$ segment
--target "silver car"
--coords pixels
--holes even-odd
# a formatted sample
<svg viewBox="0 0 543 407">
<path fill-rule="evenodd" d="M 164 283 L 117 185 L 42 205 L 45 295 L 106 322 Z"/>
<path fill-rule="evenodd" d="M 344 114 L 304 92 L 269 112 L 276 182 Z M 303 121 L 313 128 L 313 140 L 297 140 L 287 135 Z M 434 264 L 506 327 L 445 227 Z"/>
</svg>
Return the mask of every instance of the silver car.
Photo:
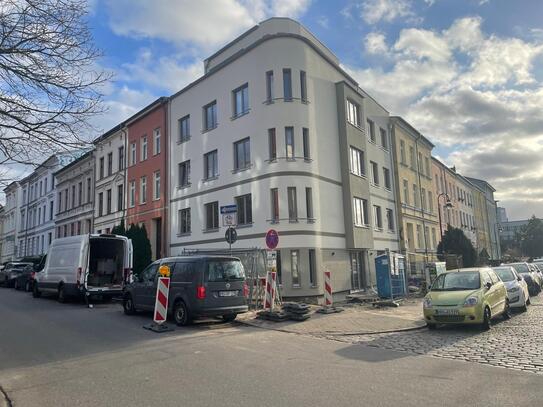
<svg viewBox="0 0 543 407">
<path fill-rule="evenodd" d="M 509 300 L 509 304 L 511 308 L 520 308 L 523 312 L 527 310 L 527 307 L 530 303 L 530 297 L 527 283 L 522 276 L 517 273 L 513 267 L 505 265 L 498 267 L 492 267 L 495 272 L 505 284 L 507 291 L 507 296 Z"/>
</svg>

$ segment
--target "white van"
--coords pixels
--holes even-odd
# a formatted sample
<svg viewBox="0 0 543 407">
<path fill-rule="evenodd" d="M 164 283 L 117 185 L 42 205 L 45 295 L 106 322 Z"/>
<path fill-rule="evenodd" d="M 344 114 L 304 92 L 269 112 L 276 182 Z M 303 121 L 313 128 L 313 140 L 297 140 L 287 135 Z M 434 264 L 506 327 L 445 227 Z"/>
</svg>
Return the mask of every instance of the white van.
<svg viewBox="0 0 543 407">
<path fill-rule="evenodd" d="M 112 296 L 121 293 L 125 283 L 130 280 L 132 272 L 132 261 L 133 253 L 131 240 L 124 236 L 99 234 L 90 234 L 55 239 L 49 249 L 43 271 L 36 274 L 36 278 L 33 288 L 33 297 L 39 297 L 44 292 L 57 294 L 59 302 L 64 302 L 68 296 Z"/>
</svg>

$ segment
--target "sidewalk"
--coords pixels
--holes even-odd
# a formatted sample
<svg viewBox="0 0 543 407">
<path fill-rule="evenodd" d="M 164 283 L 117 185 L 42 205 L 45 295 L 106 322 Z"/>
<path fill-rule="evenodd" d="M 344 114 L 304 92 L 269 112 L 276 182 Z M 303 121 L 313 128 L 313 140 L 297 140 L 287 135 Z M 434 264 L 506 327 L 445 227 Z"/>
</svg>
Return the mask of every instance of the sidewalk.
<svg viewBox="0 0 543 407">
<path fill-rule="evenodd" d="M 311 318 L 302 322 L 289 321 L 281 322 L 275 322 L 257 319 L 254 311 L 238 316 L 237 321 L 246 325 L 292 333 L 318 335 L 354 335 L 384 333 L 418 329 L 424 327 L 425 323 L 422 317 L 422 299 L 409 299 L 402 302 L 399 308 L 391 307 L 375 308 L 370 305 L 354 303 L 334 304 L 345 308 L 343 312 L 325 315 L 314 312 L 320 307 L 312 306 Z"/>
</svg>

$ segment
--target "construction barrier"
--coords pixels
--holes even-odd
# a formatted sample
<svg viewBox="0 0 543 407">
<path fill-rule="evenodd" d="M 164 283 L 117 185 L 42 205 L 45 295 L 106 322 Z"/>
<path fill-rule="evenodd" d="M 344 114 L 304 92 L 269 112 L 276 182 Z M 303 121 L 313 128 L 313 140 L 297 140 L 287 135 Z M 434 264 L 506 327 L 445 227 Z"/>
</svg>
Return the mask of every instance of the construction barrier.
<svg viewBox="0 0 543 407">
<path fill-rule="evenodd" d="M 268 272 L 266 283 L 265 298 L 264 309 L 266 310 L 273 311 L 273 308 L 275 300 L 276 278 L 276 272 Z"/>
<path fill-rule="evenodd" d="M 332 306 L 333 302 L 332 288 L 331 281 L 331 272 L 329 271 L 325 271 L 324 274 L 324 283 L 325 291 L 324 289 L 325 306 L 329 307 Z"/>
<path fill-rule="evenodd" d="M 155 303 L 154 322 L 158 324 L 164 323 L 166 321 L 167 315 L 168 299 L 170 279 L 169 277 L 159 277 Z"/>
</svg>

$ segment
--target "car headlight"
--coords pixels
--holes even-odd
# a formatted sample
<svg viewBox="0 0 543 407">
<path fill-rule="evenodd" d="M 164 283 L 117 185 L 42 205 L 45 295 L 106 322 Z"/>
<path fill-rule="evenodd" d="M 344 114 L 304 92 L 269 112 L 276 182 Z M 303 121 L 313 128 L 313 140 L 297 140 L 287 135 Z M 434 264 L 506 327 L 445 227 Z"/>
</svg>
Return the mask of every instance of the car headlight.
<svg viewBox="0 0 543 407">
<path fill-rule="evenodd" d="M 423 304 L 423 308 L 431 308 L 432 306 L 432 302 L 430 298 L 424 298 Z"/>
<path fill-rule="evenodd" d="M 506 291 L 509 293 L 514 293 L 519 291 L 519 287 L 517 286 L 512 288 L 511 288 Z"/>
<path fill-rule="evenodd" d="M 478 302 L 478 298 L 476 297 L 468 297 L 464 302 L 463 306 L 466 307 L 470 307 L 475 306 Z"/>
</svg>

